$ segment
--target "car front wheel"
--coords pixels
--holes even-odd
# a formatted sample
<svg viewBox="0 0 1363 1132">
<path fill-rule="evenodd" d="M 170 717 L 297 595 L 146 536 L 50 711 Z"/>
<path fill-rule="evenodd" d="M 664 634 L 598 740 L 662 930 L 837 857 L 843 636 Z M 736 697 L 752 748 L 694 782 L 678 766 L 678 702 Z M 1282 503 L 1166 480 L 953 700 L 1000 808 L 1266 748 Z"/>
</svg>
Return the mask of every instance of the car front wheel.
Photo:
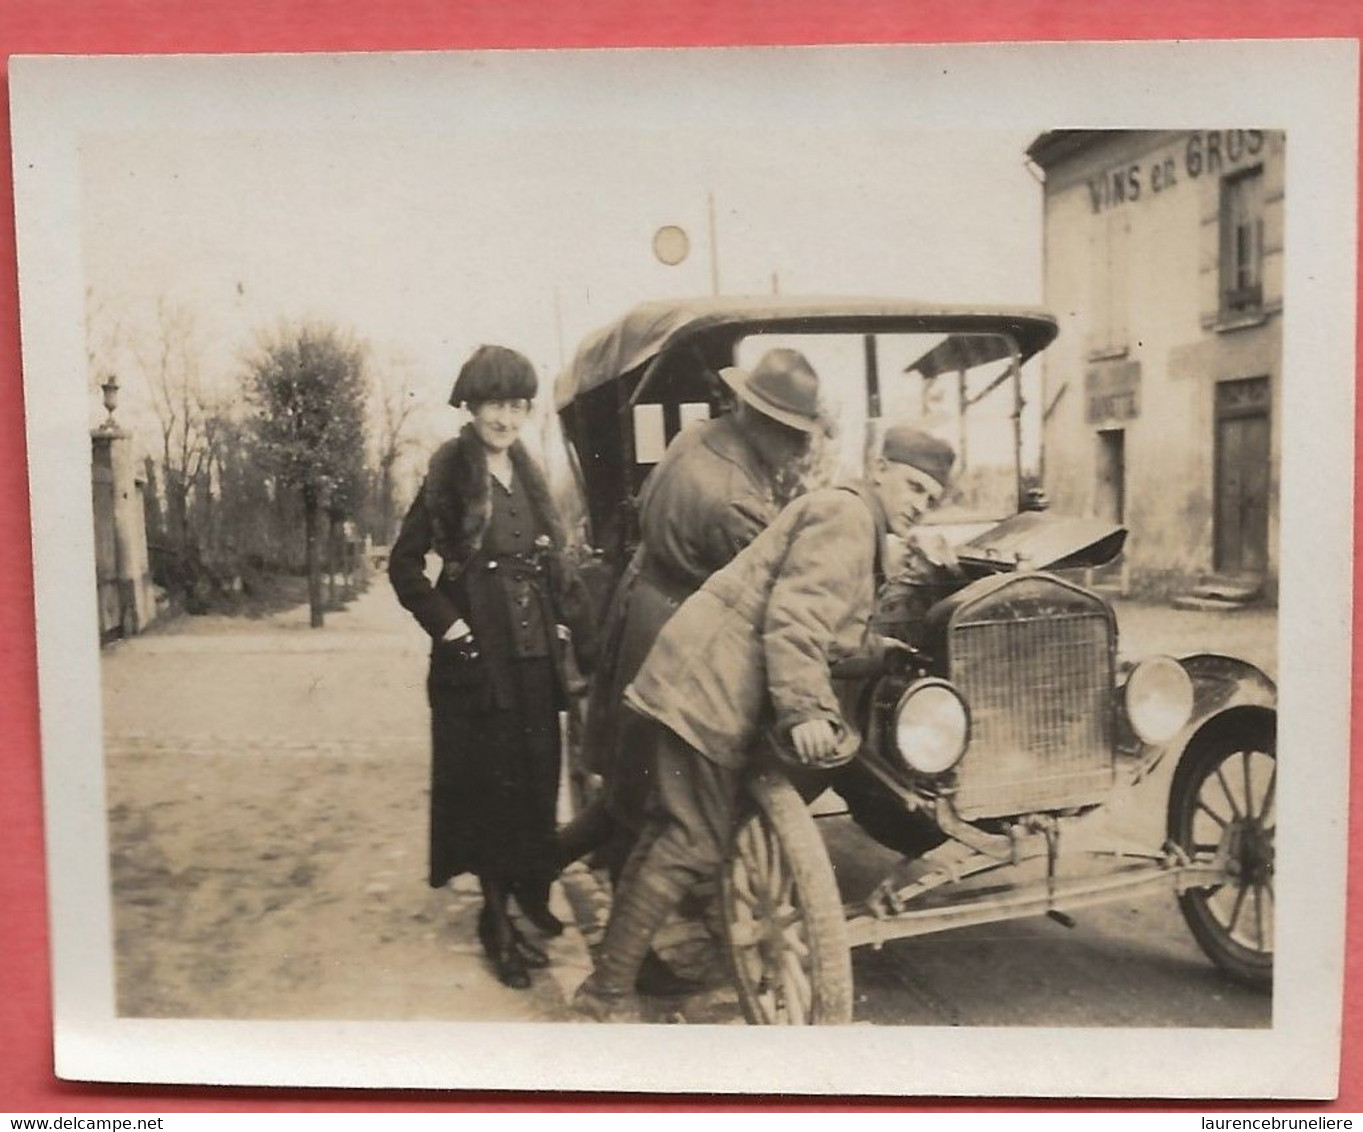
<svg viewBox="0 0 1363 1132">
<path fill-rule="evenodd" d="M 833 870 L 814 819 L 797 791 L 780 773 L 768 771 L 755 777 L 749 787 L 756 809 L 738 828 L 729 859 L 721 873 L 721 903 L 729 959 L 743 1012 L 750 1023 L 770 1025 L 841 1024 L 852 1020 L 852 973 L 845 918 Z"/>
<path fill-rule="evenodd" d="M 1169 838 L 1193 861 L 1224 860 L 1228 878 L 1221 884 L 1188 890 L 1179 897 L 1181 910 L 1196 941 L 1212 962 L 1236 980 L 1263 989 L 1271 987 L 1274 949 L 1274 847 L 1276 824 L 1276 738 L 1270 725 L 1260 729 L 1241 728 L 1200 742 L 1185 754 L 1174 775 L 1169 802 Z"/>
</svg>

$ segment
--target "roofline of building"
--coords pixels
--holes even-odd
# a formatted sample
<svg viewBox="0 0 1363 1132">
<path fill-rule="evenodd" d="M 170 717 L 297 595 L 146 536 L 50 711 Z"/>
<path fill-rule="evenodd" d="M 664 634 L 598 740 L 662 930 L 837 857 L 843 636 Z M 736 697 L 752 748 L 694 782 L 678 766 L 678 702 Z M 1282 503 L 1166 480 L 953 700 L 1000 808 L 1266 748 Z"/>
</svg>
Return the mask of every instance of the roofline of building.
<svg viewBox="0 0 1363 1132">
<path fill-rule="evenodd" d="M 1026 156 L 1043 170 L 1047 170 L 1064 160 L 1079 154 L 1099 142 L 1131 131 L 1113 130 L 1054 130 L 1041 133 L 1026 149 Z"/>
</svg>

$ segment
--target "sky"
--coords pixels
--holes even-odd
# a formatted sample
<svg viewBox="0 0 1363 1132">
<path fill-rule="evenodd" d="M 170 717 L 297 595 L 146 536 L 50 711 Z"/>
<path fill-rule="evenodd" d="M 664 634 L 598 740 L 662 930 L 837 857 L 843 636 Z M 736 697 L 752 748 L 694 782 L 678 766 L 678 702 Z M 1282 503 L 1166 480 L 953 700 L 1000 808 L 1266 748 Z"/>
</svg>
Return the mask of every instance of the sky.
<svg viewBox="0 0 1363 1132">
<path fill-rule="evenodd" d="M 544 125 L 523 114 L 508 129 L 457 118 L 379 130 L 358 121 L 312 129 L 148 130 L 92 133 L 81 149 L 81 188 L 88 334 L 98 370 L 113 369 L 124 389 L 123 419 L 147 432 L 145 381 L 135 347 L 152 342 L 156 304 L 164 300 L 192 313 L 206 381 L 230 389 L 242 373 L 242 357 L 261 330 L 304 318 L 333 322 L 369 343 L 373 364 L 409 384 L 421 408 L 416 426 L 424 447 L 453 432 L 458 423 L 444 403 L 458 366 L 479 343 L 498 342 L 526 352 L 540 372 L 544 403 L 558 369 L 584 335 L 646 299 L 709 293 L 714 254 L 722 293 L 869 294 L 958 303 L 1040 303 L 1041 190 L 1022 154 L 1034 133 L 911 129 L 884 122 L 851 129 L 839 126 L 663 128 Z M 653 235 L 667 223 L 687 231 L 691 253 L 677 266 L 664 265 L 652 254 Z M 712 200 L 716 237 L 713 250 L 708 232 Z"/>
</svg>

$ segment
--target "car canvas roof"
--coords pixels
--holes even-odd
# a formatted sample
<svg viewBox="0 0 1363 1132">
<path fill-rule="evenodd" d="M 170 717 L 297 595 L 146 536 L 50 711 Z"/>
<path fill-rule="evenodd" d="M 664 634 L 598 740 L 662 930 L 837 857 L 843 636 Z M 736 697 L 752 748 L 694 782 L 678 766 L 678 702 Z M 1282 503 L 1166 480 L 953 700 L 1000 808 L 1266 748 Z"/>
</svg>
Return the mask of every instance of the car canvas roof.
<svg viewBox="0 0 1363 1132">
<path fill-rule="evenodd" d="M 1023 361 L 1048 345 L 1058 333 L 1055 317 L 1040 308 L 955 306 L 881 298 L 754 296 L 750 297 L 711 297 L 647 302 L 637 306 L 615 322 L 590 335 L 555 381 L 555 405 L 560 411 L 580 395 L 639 367 L 664 351 L 703 335 L 728 337 L 731 341 L 756 332 L 813 333 L 839 331 L 850 333 L 906 332 L 971 333 L 1006 333 L 1016 341 Z"/>
</svg>

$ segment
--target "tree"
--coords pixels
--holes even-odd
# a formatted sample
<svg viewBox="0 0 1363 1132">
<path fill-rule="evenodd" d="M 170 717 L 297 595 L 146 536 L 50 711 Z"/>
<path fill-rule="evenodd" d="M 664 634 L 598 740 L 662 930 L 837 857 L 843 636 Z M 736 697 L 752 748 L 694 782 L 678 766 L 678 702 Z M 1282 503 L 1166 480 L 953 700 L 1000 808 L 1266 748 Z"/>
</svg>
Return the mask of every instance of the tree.
<svg viewBox="0 0 1363 1132">
<path fill-rule="evenodd" d="M 221 574 L 231 572 L 232 564 L 216 560 L 207 543 L 214 538 L 213 473 L 221 458 L 220 446 L 231 412 L 229 399 L 212 391 L 201 370 L 204 347 L 192 310 L 162 297 L 157 301 L 154 324 L 149 333 L 131 334 L 119 330 L 114 340 L 121 337 L 145 377 L 161 438 L 160 470 L 166 498 L 164 532 L 170 556 L 162 577 L 191 610 L 202 607 L 204 582 L 221 585 Z M 90 348 L 91 363 L 95 365 L 96 349 Z"/>
<path fill-rule="evenodd" d="M 363 469 L 365 449 L 366 349 L 347 333 L 326 324 L 285 325 L 262 338 L 248 361 L 245 383 L 263 466 L 278 484 L 298 491 L 303 505 L 309 600 L 313 628 L 324 625 L 319 549 L 319 516 L 343 514 L 352 506 L 356 469 Z"/>
<path fill-rule="evenodd" d="M 366 464 L 362 438 L 359 446 L 345 454 L 337 467 L 326 504 L 326 512 L 328 519 L 328 599 L 330 604 L 336 605 L 336 577 L 339 567 L 344 579 L 346 600 L 352 595 L 350 586 L 352 564 L 345 547 L 344 524 L 347 519 L 355 519 L 363 509 L 371 476 Z"/>
<path fill-rule="evenodd" d="M 399 358 L 381 369 L 375 381 L 376 471 L 373 490 L 374 496 L 373 533 L 377 542 L 386 545 L 392 542 L 397 523 L 394 476 L 396 463 L 413 441 L 407 434 L 409 419 L 418 404 L 408 376 L 400 371 L 407 359 Z"/>
</svg>

